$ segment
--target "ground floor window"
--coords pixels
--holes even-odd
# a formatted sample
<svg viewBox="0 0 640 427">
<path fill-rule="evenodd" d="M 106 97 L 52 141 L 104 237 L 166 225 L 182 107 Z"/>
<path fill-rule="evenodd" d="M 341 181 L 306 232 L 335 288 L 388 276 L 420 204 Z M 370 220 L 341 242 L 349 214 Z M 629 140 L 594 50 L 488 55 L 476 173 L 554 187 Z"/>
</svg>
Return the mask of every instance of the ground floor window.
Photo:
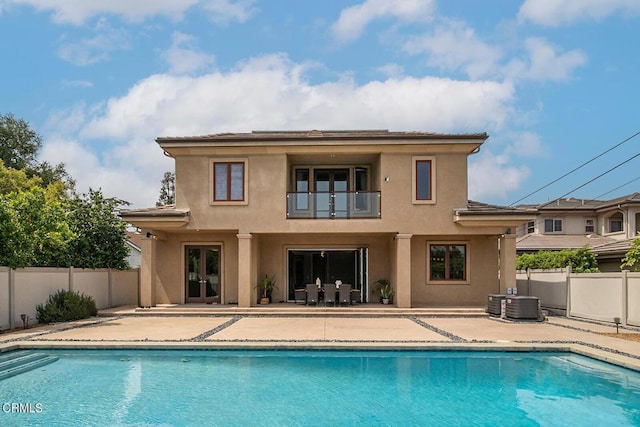
<svg viewBox="0 0 640 427">
<path fill-rule="evenodd" d="M 441 281 L 445 280 L 460 281 L 467 279 L 467 244 L 454 243 L 456 244 L 429 244 L 429 254 L 430 258 L 429 269 L 429 279 L 432 281 Z"/>
</svg>

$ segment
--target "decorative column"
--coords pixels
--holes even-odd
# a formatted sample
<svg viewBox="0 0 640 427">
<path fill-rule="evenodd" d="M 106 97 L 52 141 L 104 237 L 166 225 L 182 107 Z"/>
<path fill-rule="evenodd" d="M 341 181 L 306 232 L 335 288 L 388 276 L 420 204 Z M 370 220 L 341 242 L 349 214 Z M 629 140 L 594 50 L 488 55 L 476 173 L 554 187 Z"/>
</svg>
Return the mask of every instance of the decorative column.
<svg viewBox="0 0 640 427">
<path fill-rule="evenodd" d="M 154 278 L 156 274 L 155 270 L 156 266 L 156 246 L 157 244 L 155 236 L 144 237 L 144 234 L 141 240 L 141 260 L 139 282 L 139 307 L 148 308 L 156 305 L 155 298 L 155 283 Z"/>
<path fill-rule="evenodd" d="M 500 294 L 507 294 L 507 288 L 514 287 L 517 285 L 516 278 L 516 234 L 505 234 L 500 237 Z"/>
<path fill-rule="evenodd" d="M 395 305 L 399 308 L 411 308 L 411 240 L 412 234 L 399 234 L 395 236 L 396 247 L 395 248 L 395 276 L 394 280 L 395 288 Z"/>
<path fill-rule="evenodd" d="M 251 307 L 252 296 L 254 287 L 252 277 L 252 272 L 254 263 L 252 261 L 252 234 L 248 233 L 237 234 L 238 242 L 238 307 L 242 307 L 244 308 Z"/>
</svg>

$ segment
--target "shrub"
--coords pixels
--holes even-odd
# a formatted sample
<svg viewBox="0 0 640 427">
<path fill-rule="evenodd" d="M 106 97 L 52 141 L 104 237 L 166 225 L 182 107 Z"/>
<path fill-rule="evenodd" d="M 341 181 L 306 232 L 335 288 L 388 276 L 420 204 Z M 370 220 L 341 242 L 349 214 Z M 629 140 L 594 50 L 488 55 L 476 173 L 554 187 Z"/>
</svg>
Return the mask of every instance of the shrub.
<svg viewBox="0 0 640 427">
<path fill-rule="evenodd" d="M 518 270 L 524 270 L 528 268 L 535 269 L 546 269 L 563 268 L 570 265 L 574 273 L 599 272 L 596 255 L 586 246 L 578 249 L 565 249 L 558 251 L 540 251 L 534 254 L 523 254 L 518 256 L 516 261 Z"/>
<path fill-rule="evenodd" d="M 93 298 L 84 294 L 70 291 L 60 290 L 54 294 L 49 296 L 48 302 L 44 306 L 41 304 L 36 305 L 37 317 L 40 323 L 47 323 L 71 321 L 88 318 L 97 314 L 97 310 L 95 302 Z"/>
</svg>

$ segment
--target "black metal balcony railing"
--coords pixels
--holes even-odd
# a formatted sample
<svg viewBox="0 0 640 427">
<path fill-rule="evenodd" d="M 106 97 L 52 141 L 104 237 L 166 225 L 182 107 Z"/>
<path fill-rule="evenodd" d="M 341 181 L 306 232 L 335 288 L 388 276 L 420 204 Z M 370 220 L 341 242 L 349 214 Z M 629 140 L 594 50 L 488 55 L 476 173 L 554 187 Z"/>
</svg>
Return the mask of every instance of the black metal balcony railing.
<svg viewBox="0 0 640 427">
<path fill-rule="evenodd" d="M 366 218 L 380 218 L 381 214 L 381 195 L 379 191 L 365 192 L 360 191 L 356 192 L 293 192 L 287 193 L 287 219 L 343 219 Z"/>
</svg>

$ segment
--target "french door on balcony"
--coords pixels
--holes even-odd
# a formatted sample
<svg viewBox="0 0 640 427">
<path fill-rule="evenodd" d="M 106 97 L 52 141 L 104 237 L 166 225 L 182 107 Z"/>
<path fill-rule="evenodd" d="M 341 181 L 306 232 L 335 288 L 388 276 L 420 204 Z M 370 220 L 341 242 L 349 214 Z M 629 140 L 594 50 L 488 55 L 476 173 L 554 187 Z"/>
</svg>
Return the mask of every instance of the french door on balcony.
<svg viewBox="0 0 640 427">
<path fill-rule="evenodd" d="M 316 197 L 315 213 L 316 218 L 345 218 L 348 216 L 349 186 L 349 169 L 314 169 L 314 178 Z"/>
</svg>

